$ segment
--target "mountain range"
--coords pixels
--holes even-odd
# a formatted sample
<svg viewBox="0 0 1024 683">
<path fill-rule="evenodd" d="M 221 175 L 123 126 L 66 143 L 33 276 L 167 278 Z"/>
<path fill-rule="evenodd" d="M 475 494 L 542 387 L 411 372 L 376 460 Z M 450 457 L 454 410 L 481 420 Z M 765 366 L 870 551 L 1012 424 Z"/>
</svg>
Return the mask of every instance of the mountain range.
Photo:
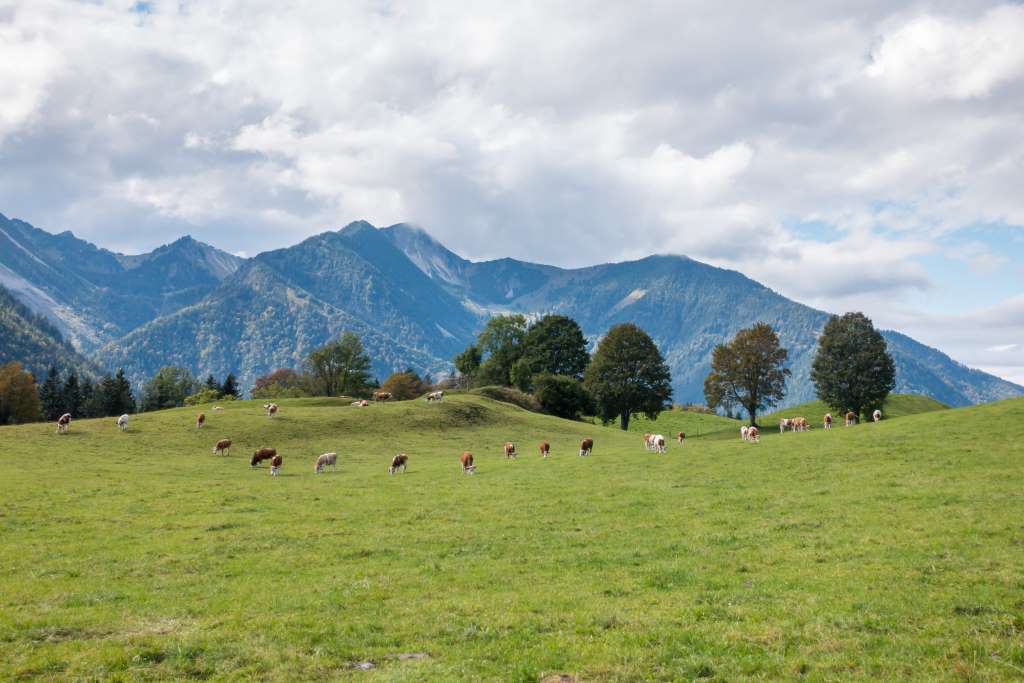
<svg viewBox="0 0 1024 683">
<path fill-rule="evenodd" d="M 421 229 L 404 223 L 380 229 L 362 220 L 310 238 L 294 246 L 242 259 L 187 237 L 143 255 L 127 256 L 98 248 L 66 232 L 55 235 L 0 215 L 0 280 L 24 305 L 50 318 L 79 351 L 106 368 L 124 367 L 133 382 L 139 383 L 165 364 L 184 365 L 198 375 L 235 373 L 244 388 L 273 368 L 298 366 L 309 351 L 348 329 L 360 335 L 379 377 L 409 366 L 436 375 L 451 372 L 451 358 L 473 340 L 488 316 L 502 312 L 520 312 L 533 316 L 556 312 L 576 318 L 593 344 L 613 324 L 630 321 L 648 330 L 672 368 L 675 401 L 700 403 L 712 348 L 758 320 L 773 324 L 790 353 L 791 376 L 786 404 L 802 402 L 814 395 L 808 376 L 817 338 L 829 314 L 790 300 L 735 271 L 713 267 L 682 256 L 652 256 L 636 261 L 567 269 L 509 259 L 472 262 L 453 253 Z M 895 331 L 883 331 L 897 365 L 897 392 L 926 394 L 953 406 L 1024 395 L 1023 387 L 958 363 L 946 355 Z"/>
</svg>

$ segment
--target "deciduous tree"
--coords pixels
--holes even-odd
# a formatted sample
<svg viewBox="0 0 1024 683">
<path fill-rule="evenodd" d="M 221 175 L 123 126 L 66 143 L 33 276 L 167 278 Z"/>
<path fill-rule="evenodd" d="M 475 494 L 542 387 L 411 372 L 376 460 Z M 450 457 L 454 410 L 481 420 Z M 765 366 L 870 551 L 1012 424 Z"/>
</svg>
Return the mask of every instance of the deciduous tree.
<svg viewBox="0 0 1024 683">
<path fill-rule="evenodd" d="M 883 336 L 875 329 L 871 320 L 860 312 L 831 317 L 825 326 L 819 341 L 818 351 L 812 365 L 811 378 L 819 398 L 837 412 L 853 411 L 859 415 L 867 415 L 877 408 L 881 408 L 886 398 L 895 386 L 895 364 Z"/>
<path fill-rule="evenodd" d="M 659 350 L 647 333 L 634 324 L 627 323 L 614 326 L 600 342 L 584 374 L 584 385 L 596 404 L 598 416 L 606 423 L 618 417 L 621 429 L 626 430 L 633 413 L 644 413 L 649 419 L 656 419 L 672 396 L 670 371 Z"/>
<path fill-rule="evenodd" d="M 788 357 L 788 351 L 781 347 L 779 338 L 771 326 L 765 323 L 758 323 L 753 326 L 739 331 L 732 341 L 714 348 L 712 356 L 712 370 L 705 380 L 704 389 L 707 405 L 711 407 L 738 405 L 743 407 L 748 413 L 751 425 L 755 425 L 758 412 L 780 401 L 785 396 L 786 380 L 791 371 L 783 366 Z"/>
</svg>

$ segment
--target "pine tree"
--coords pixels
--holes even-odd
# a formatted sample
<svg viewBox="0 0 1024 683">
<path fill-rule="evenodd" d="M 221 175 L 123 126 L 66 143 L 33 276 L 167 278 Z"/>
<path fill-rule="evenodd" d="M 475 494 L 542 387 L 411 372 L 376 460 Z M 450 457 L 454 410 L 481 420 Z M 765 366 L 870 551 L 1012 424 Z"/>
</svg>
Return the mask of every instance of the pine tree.
<svg viewBox="0 0 1024 683">
<path fill-rule="evenodd" d="M 69 413 L 74 417 L 80 416 L 82 402 L 81 391 L 76 371 L 71 370 L 65 380 L 62 392 L 63 402 L 63 412 Z"/>
<path fill-rule="evenodd" d="M 64 400 L 62 390 L 62 386 L 59 373 L 56 367 L 51 365 L 48 371 L 47 377 L 39 389 L 39 396 L 42 407 L 43 416 L 46 420 L 50 421 L 58 419 L 64 413 Z"/>
<path fill-rule="evenodd" d="M 216 391 L 219 393 L 222 391 L 220 383 L 218 383 L 212 374 L 209 374 L 204 383 L 205 388 L 209 390 Z"/>
<path fill-rule="evenodd" d="M 80 387 L 79 414 L 83 417 L 97 417 L 101 416 L 101 412 L 97 410 L 97 406 L 93 403 L 95 391 L 95 386 L 90 377 L 86 376 L 82 380 Z"/>
<path fill-rule="evenodd" d="M 135 412 L 136 408 L 136 402 L 129 381 L 125 378 L 124 368 L 119 368 L 114 379 L 114 389 L 111 402 L 112 411 L 109 415 L 118 415 Z"/>
<path fill-rule="evenodd" d="M 215 387 L 219 392 L 221 396 L 233 396 L 237 398 L 239 392 L 236 379 L 233 373 L 228 373 L 224 381 L 223 385 L 219 387 Z"/>
</svg>

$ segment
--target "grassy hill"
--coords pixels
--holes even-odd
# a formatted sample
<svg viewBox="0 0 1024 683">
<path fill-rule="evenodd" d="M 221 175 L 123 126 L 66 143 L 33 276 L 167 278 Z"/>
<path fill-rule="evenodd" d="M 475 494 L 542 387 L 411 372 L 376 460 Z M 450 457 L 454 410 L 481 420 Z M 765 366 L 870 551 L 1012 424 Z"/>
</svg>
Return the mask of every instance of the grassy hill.
<svg viewBox="0 0 1024 683">
<path fill-rule="evenodd" d="M 883 419 L 889 419 L 948 409 L 948 406 L 928 396 L 912 394 L 890 394 L 882 408 Z M 812 428 L 820 427 L 824 415 L 829 412 L 842 424 L 843 417 L 832 410 L 821 401 L 815 400 L 791 407 L 771 412 L 759 417 L 758 424 L 766 427 L 771 426 L 777 428 L 779 421 L 783 417 L 805 416 L 812 424 Z"/>
<path fill-rule="evenodd" d="M 56 436 L 50 424 L 0 428 L 0 679 L 162 680 L 179 677 L 224 679 L 398 681 L 447 680 L 536 681 L 550 674 L 575 674 L 581 680 L 1005 680 L 1024 673 L 1024 537 L 1020 517 L 1024 495 L 1024 399 L 909 416 L 827 433 L 822 430 L 752 443 L 700 438 L 661 456 L 643 452 L 634 434 L 546 417 L 469 394 L 433 406 L 420 401 L 355 409 L 338 400 L 283 400 L 280 418 L 267 419 L 254 401 L 228 404 L 197 433 L 193 409 L 134 415 L 127 433 L 118 433 L 112 419 L 74 422 L 68 435 Z M 285 457 L 281 477 L 247 466 L 252 449 L 275 445 Z M 314 456 L 329 449 L 340 453 L 338 473 L 313 474 Z M 387 462 L 398 449 L 410 454 L 409 473 L 388 477 Z M 466 447 L 478 455 L 479 474 L 461 475 L 456 456 Z M 226 436 L 238 444 L 227 458 L 210 455 L 213 442 Z M 593 458 L 576 457 L 578 439 L 590 435 L 597 440 Z M 521 443 L 519 460 L 505 461 L 499 449 L 508 438 Z M 534 448 L 542 437 L 553 442 L 552 458 L 541 461 Z"/>
<path fill-rule="evenodd" d="M 718 433 L 738 430 L 741 422 L 713 414 L 696 413 L 682 410 L 663 411 L 656 420 L 649 420 L 641 415 L 634 416 L 630 421 L 629 430 L 638 434 L 655 433 L 674 439 L 676 434 L 681 431 L 686 434 L 687 439 Z"/>
</svg>

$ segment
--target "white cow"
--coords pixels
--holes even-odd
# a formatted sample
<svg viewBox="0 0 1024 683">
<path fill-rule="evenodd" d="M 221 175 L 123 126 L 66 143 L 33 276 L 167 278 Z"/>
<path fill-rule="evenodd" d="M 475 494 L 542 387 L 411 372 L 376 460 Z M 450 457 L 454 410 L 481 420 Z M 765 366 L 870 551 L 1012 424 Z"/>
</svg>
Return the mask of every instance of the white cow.
<svg viewBox="0 0 1024 683">
<path fill-rule="evenodd" d="M 316 461 L 315 472 L 318 473 L 322 472 L 327 466 L 331 466 L 334 471 L 336 471 L 337 454 L 334 452 L 329 452 L 320 455 Z"/>
<path fill-rule="evenodd" d="M 872 415 L 873 419 L 873 421 L 877 422 L 881 420 L 882 416 L 881 410 L 877 409 L 875 410 L 874 410 Z"/>
<path fill-rule="evenodd" d="M 129 418 L 129 414 L 124 414 L 119 417 L 116 423 L 120 431 L 126 431 L 128 423 Z"/>
<path fill-rule="evenodd" d="M 745 441 L 749 441 L 749 427 L 745 425 L 741 427 L 740 431 L 741 435 L 741 440 Z"/>
</svg>

